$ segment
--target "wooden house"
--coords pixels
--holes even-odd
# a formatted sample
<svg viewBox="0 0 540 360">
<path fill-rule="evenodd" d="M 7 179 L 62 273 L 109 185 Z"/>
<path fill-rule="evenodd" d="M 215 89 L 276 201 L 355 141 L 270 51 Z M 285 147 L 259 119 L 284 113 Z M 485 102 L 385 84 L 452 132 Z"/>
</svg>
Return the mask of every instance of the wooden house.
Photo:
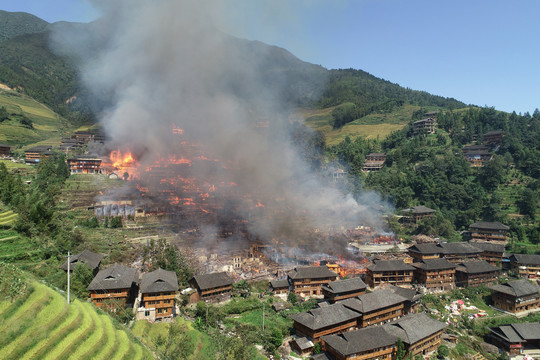
<svg viewBox="0 0 540 360">
<path fill-rule="evenodd" d="M 353 279 L 340 280 L 331 282 L 322 286 L 322 292 L 326 300 L 331 303 L 335 303 L 337 301 L 365 294 L 366 292 L 367 285 L 363 282 L 361 278 L 351 278 Z"/>
<path fill-rule="evenodd" d="M 282 280 L 274 280 L 270 281 L 270 289 L 274 294 L 275 295 L 285 294 L 285 295 L 289 293 L 289 282 L 286 278 Z"/>
<path fill-rule="evenodd" d="M 69 268 L 70 272 L 73 272 L 75 268 L 78 264 L 83 264 L 87 266 L 92 272 L 94 276 L 98 273 L 100 264 L 103 257 L 104 256 L 100 254 L 94 253 L 88 250 L 84 250 L 81 253 L 70 256 L 70 263 Z M 68 271 L 68 261 L 67 259 L 61 267 L 64 271 Z"/>
<path fill-rule="evenodd" d="M 503 256 L 505 248 L 504 244 L 499 244 L 488 242 L 470 242 L 471 245 L 479 249 L 480 249 L 479 259 L 484 260 L 493 265 L 500 267 L 503 261 Z"/>
<path fill-rule="evenodd" d="M 319 340 L 322 336 L 327 335 L 340 333 L 352 330 L 356 328 L 360 314 L 352 310 L 340 303 L 326 306 L 322 308 L 316 308 L 305 312 L 292 315 L 290 317 L 293 321 L 293 326 L 298 336 L 304 336 L 315 342 Z"/>
<path fill-rule="evenodd" d="M 441 243 L 437 245 L 442 249 L 442 256 L 449 261 L 455 263 L 466 261 L 476 260 L 479 258 L 481 251 L 480 249 L 467 242 L 454 242 L 452 243 Z"/>
<path fill-rule="evenodd" d="M 396 337 L 390 334 L 382 327 L 370 327 L 334 335 L 328 335 L 321 338 L 324 345 L 325 350 L 331 355 L 333 359 L 342 360 L 356 359 L 358 360 L 369 359 L 390 360 L 394 359 L 394 355 L 396 351 Z"/>
<path fill-rule="evenodd" d="M 369 326 L 383 324 L 387 322 L 395 320 L 404 315 L 404 309 L 407 299 L 391 290 L 385 289 L 369 293 L 357 297 L 348 299 L 341 301 L 335 304 L 343 304 L 343 305 L 359 314 L 357 327 L 361 328 Z"/>
<path fill-rule="evenodd" d="M 83 155 L 81 156 L 73 157 L 68 159 L 67 161 L 70 174 L 101 174 L 101 167 L 102 159 L 98 157 Z"/>
<path fill-rule="evenodd" d="M 410 224 L 416 224 L 420 221 L 429 218 L 433 217 L 435 214 L 435 210 L 429 208 L 424 206 L 415 206 L 410 208 L 402 210 L 401 212 L 403 215 L 402 222 Z"/>
<path fill-rule="evenodd" d="M 493 291 L 492 296 L 494 306 L 502 310 L 514 313 L 519 313 L 539 309 L 540 307 L 540 287 L 537 285 L 532 283 L 525 279 L 509 281 L 507 284 L 499 284 L 488 287 Z"/>
<path fill-rule="evenodd" d="M 405 345 L 406 357 L 414 358 L 419 355 L 422 356 L 436 350 L 441 344 L 442 335 L 446 324 L 431 318 L 426 313 L 418 313 L 416 314 L 410 314 L 399 319 L 389 324 L 383 326 L 383 329 L 389 334 L 394 336 L 396 340 L 401 339 Z"/>
<path fill-rule="evenodd" d="M 467 261 L 458 264 L 456 268 L 456 285 L 461 287 L 474 286 L 491 283 L 497 280 L 499 273 L 499 268 L 488 263 L 482 260 L 478 260 L 476 261 Z"/>
<path fill-rule="evenodd" d="M 11 148 L 11 146 L 9 145 L 4 144 L 0 144 L 0 157 L 6 157 L 10 156 Z"/>
<path fill-rule="evenodd" d="M 303 296 L 320 295 L 322 294 L 322 286 L 338 279 L 337 274 L 329 270 L 327 266 L 311 266 L 309 267 L 297 267 L 288 273 L 288 280 L 293 292 L 297 295 Z"/>
<path fill-rule="evenodd" d="M 509 324 L 490 328 L 490 331 L 487 337 L 490 342 L 496 346 L 505 350 L 511 355 L 516 355 L 520 354 L 525 350 L 540 350 L 540 322 L 526 322 L 528 323 Z"/>
<path fill-rule="evenodd" d="M 455 273 L 456 265 L 450 262 L 446 259 L 442 258 L 443 259 L 427 259 L 420 262 L 413 263 L 413 266 L 416 268 L 414 274 L 415 282 L 430 290 L 439 290 L 444 291 L 453 289 L 455 286 Z"/>
<path fill-rule="evenodd" d="M 503 224 L 498 222 L 477 222 L 469 226 L 471 233 L 472 241 L 480 242 L 480 241 L 497 243 L 502 244 L 506 244 L 508 240 L 507 237 L 510 229 L 509 226 Z"/>
<path fill-rule="evenodd" d="M 484 134 L 483 135 L 483 140 L 484 144 L 490 144 L 499 145 L 502 143 L 502 139 L 505 134 L 502 130 L 493 130 L 495 131 L 490 131 Z"/>
<path fill-rule="evenodd" d="M 414 262 L 421 261 L 428 259 L 437 259 L 443 256 L 443 251 L 442 247 L 438 246 L 438 244 L 432 243 L 424 243 L 420 244 L 416 244 L 409 247 L 407 251 L 410 257 L 412 257 Z"/>
<path fill-rule="evenodd" d="M 518 254 L 513 254 L 509 256 L 509 258 L 511 271 L 520 277 L 534 279 L 540 278 L 540 255 Z"/>
<path fill-rule="evenodd" d="M 365 172 L 376 171 L 381 170 L 386 160 L 386 154 L 384 153 L 371 153 L 367 155 L 366 156 L 365 161 L 363 165 L 363 171 Z"/>
<path fill-rule="evenodd" d="M 314 342 L 305 337 L 300 337 L 295 339 L 291 340 L 289 344 L 292 350 L 297 354 L 303 357 L 309 356 L 313 351 L 314 347 Z"/>
<path fill-rule="evenodd" d="M 37 164 L 39 163 L 41 159 L 45 158 L 51 155 L 52 146 L 47 145 L 44 145 L 40 146 L 36 146 L 25 150 L 25 163 L 28 164 Z"/>
<path fill-rule="evenodd" d="M 413 281 L 415 268 L 412 266 L 403 262 L 403 260 L 396 260 L 380 261 L 381 260 L 373 262 L 375 263 L 367 267 L 366 282 L 369 286 L 373 288 L 385 283 L 396 285 L 411 285 Z"/>
<path fill-rule="evenodd" d="M 114 311 L 133 303 L 138 291 L 138 277 L 136 269 L 120 265 L 116 265 L 99 271 L 87 288 L 90 292 L 90 298 L 97 307 L 104 308 Z"/>
<path fill-rule="evenodd" d="M 140 301 L 137 313 L 139 319 L 145 319 L 153 321 L 157 320 L 161 320 L 165 318 L 172 318 L 175 314 L 175 299 L 179 287 L 176 273 L 173 271 L 168 271 L 161 269 L 156 270 L 142 275 L 140 286 Z"/>
<path fill-rule="evenodd" d="M 422 134 L 434 134 L 436 128 L 437 122 L 436 118 L 432 117 L 429 117 L 413 122 L 413 135 L 416 136 Z"/>
<path fill-rule="evenodd" d="M 215 300 L 224 297 L 230 296 L 232 290 L 232 286 L 234 282 L 232 278 L 230 278 L 226 272 L 220 272 L 214 273 L 194 276 L 189 282 L 192 287 L 197 290 L 197 295 L 191 299 L 192 302 L 196 302 L 200 300 Z"/>
<path fill-rule="evenodd" d="M 382 289 L 388 290 L 406 299 L 403 310 L 404 314 L 417 313 L 420 307 L 420 301 L 422 297 L 422 293 L 416 289 L 412 288 L 406 288 L 398 286 L 392 285 L 385 285 Z"/>
</svg>

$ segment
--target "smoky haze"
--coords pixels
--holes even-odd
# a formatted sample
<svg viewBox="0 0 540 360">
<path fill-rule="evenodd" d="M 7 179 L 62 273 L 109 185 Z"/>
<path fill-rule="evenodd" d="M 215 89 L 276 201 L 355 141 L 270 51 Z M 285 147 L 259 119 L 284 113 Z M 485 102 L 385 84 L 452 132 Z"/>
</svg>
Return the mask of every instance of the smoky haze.
<svg viewBox="0 0 540 360">
<path fill-rule="evenodd" d="M 160 168 L 159 174 L 168 179 L 177 179 L 185 186 L 187 177 L 199 182 L 196 192 L 212 190 L 211 197 L 223 206 L 214 210 L 222 221 L 235 217 L 249 220 L 246 226 L 252 234 L 264 240 L 279 238 L 285 246 L 294 247 L 300 244 L 317 252 L 326 249 L 345 253 L 346 243 L 312 236 L 311 229 L 320 228 L 339 230 L 341 226 L 368 225 L 383 231 L 380 213 L 376 211 L 382 202 L 376 194 L 367 192 L 356 198 L 339 190 L 316 175 L 302 158 L 291 140 L 292 107 L 303 99 L 291 103 L 291 94 L 298 90 L 288 77 L 287 70 L 271 72 L 274 63 L 290 56 L 286 66 L 306 66 L 282 49 L 231 37 L 218 30 L 220 21 L 219 12 L 225 10 L 223 1 L 133 0 L 93 1 L 101 9 L 103 16 L 84 31 L 65 32 L 60 29 L 55 35 L 55 42 L 59 52 L 75 54 L 80 61 L 81 77 L 97 103 L 106 104 L 99 111 L 100 122 L 108 138 L 107 148 L 133 152 L 142 169 L 149 169 L 159 158 L 206 158 L 212 161 L 199 161 Z M 324 80 L 324 69 L 310 65 L 309 72 L 313 74 L 312 86 L 305 86 L 305 95 L 314 99 Z M 163 189 L 164 181 L 157 176 L 147 175 L 140 179 L 148 189 Z M 186 186 L 174 190 L 179 198 L 186 199 Z M 183 129 L 180 134 L 171 129 Z"/>
</svg>

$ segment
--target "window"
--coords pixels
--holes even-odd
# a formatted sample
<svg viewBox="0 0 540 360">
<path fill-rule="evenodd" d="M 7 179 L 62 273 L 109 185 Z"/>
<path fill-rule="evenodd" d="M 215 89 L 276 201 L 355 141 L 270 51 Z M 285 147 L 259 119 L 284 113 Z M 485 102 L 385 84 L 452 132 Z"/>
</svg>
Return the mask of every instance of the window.
<svg viewBox="0 0 540 360">
<path fill-rule="evenodd" d="M 148 317 L 150 316 L 150 312 L 151 311 L 147 310 L 145 311 L 145 315 L 143 316 Z"/>
</svg>

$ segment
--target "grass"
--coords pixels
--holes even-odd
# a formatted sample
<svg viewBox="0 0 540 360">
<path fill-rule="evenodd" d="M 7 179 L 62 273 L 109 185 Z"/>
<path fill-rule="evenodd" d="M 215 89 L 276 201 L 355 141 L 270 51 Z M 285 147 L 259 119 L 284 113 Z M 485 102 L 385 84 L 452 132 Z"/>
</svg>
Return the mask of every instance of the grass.
<svg viewBox="0 0 540 360">
<path fill-rule="evenodd" d="M 42 284 L 37 282 L 32 282 L 33 290 L 26 299 L 22 299 L 12 302 L 4 301 L 0 302 L 0 328 L 3 335 L 0 345 L 2 349 L 1 359 L 129 359 L 143 359 L 152 358 L 151 354 L 137 341 L 131 338 L 126 330 L 118 329 L 108 315 L 99 313 L 91 303 L 83 303 L 77 300 L 68 305 L 62 295 Z"/>
<path fill-rule="evenodd" d="M 8 211 L 0 213 L 0 227 L 8 227 L 13 225 L 17 219 L 18 218 L 18 214 L 17 214 L 12 211 Z"/>
<path fill-rule="evenodd" d="M 410 120 L 414 111 L 418 110 L 420 107 L 407 104 L 391 113 L 385 113 L 371 114 L 347 124 L 339 129 L 332 128 L 332 118 L 331 113 L 334 107 L 322 109 L 299 109 L 298 114 L 304 118 L 307 125 L 315 130 L 322 131 L 326 137 L 326 143 L 330 146 L 338 144 L 348 136 L 353 140 L 359 136 L 369 139 L 384 138 L 393 132 L 402 129 Z"/>
<path fill-rule="evenodd" d="M 46 106 L 25 95 L 20 94 L 14 91 L 0 89 L 0 107 L 5 107 L 9 114 L 11 119 L 0 123 L 0 142 L 12 144 L 26 145 L 42 141 L 46 141 L 51 138 L 56 138 L 58 143 L 62 135 L 71 130 L 68 122 L 63 118 Z M 18 120 L 23 117 L 29 118 L 33 123 L 33 129 L 23 127 Z"/>
</svg>

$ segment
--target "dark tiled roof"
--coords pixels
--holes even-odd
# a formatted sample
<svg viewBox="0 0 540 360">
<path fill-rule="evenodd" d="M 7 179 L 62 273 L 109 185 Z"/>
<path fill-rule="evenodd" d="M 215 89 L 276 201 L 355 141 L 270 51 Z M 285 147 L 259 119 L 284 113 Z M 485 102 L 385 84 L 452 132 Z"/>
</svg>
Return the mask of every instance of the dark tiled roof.
<svg viewBox="0 0 540 360">
<path fill-rule="evenodd" d="M 345 357 L 359 353 L 394 345 L 398 341 L 396 337 L 386 332 L 384 328 L 379 326 L 375 326 L 347 332 L 337 335 L 328 335 L 322 337 L 323 341 L 329 346 Z"/>
<path fill-rule="evenodd" d="M 385 289 L 389 290 L 411 302 L 415 301 L 421 298 L 422 294 L 417 291 L 418 290 L 405 288 L 393 285 L 388 285 Z"/>
<path fill-rule="evenodd" d="M 427 259 L 411 264 L 415 267 L 425 270 L 442 270 L 451 269 L 456 267 L 456 265 L 443 258 L 439 259 Z"/>
<path fill-rule="evenodd" d="M 88 250 L 85 250 L 80 253 L 75 255 L 70 256 L 70 271 L 73 271 L 79 262 L 86 264 L 91 271 L 99 267 L 101 261 L 103 257 L 103 255 L 92 252 Z M 67 259 L 61 267 L 63 269 L 67 272 Z"/>
<path fill-rule="evenodd" d="M 367 288 L 366 284 L 359 278 L 353 278 L 351 279 L 335 281 L 329 283 L 322 286 L 325 290 L 331 293 L 343 293 L 350 292 L 358 290 L 363 290 Z"/>
<path fill-rule="evenodd" d="M 292 280 L 299 279 L 315 279 L 332 278 L 336 278 L 337 274 L 331 271 L 325 266 L 312 266 L 308 267 L 297 267 L 289 272 L 288 275 Z"/>
<path fill-rule="evenodd" d="M 310 360 L 336 360 L 324 351 L 323 353 L 317 354 L 310 357 Z"/>
<path fill-rule="evenodd" d="M 442 253 L 443 249 L 439 246 L 437 244 L 431 243 L 426 243 L 422 244 L 416 244 L 408 248 L 408 251 L 413 252 L 424 254 L 438 254 Z"/>
<path fill-rule="evenodd" d="M 25 154 L 27 152 L 33 152 L 44 153 L 50 151 L 52 148 L 52 146 L 48 145 L 39 145 L 41 146 L 36 146 L 25 150 Z"/>
<path fill-rule="evenodd" d="M 0 144 L 0 147 L 4 147 L 5 149 L 5 147 L 9 148 L 12 146 L 5 144 Z"/>
<path fill-rule="evenodd" d="M 410 265 L 403 262 L 403 260 L 388 260 L 386 261 L 376 261 L 374 264 L 367 267 L 370 271 L 376 272 L 385 271 L 405 271 L 410 270 L 410 271 L 414 270 L 414 267 Z"/>
<path fill-rule="evenodd" d="M 312 341 L 305 337 L 301 337 L 293 340 L 301 350 L 306 350 L 312 348 L 313 348 L 314 345 Z"/>
<path fill-rule="evenodd" d="M 489 272 L 500 271 L 497 267 L 490 264 L 483 260 L 476 261 L 470 261 L 461 263 L 457 266 L 456 271 L 472 274 L 486 273 Z"/>
<path fill-rule="evenodd" d="M 356 312 L 351 310 L 340 303 L 336 303 L 322 308 L 316 308 L 307 312 L 291 315 L 290 318 L 299 323 L 312 330 L 316 330 L 354 320 L 361 315 Z"/>
<path fill-rule="evenodd" d="M 404 343 L 410 344 L 414 344 L 421 340 L 433 335 L 434 334 L 445 328 L 444 323 L 433 319 L 424 313 L 419 313 L 415 314 L 410 314 L 399 319 L 389 324 L 382 326 L 386 331 L 397 338 L 401 338 Z"/>
<path fill-rule="evenodd" d="M 490 286 L 489 288 L 495 291 L 500 292 L 514 296 L 519 297 L 528 295 L 537 294 L 540 290 L 539 286 L 531 283 L 525 279 L 517 280 L 510 281 L 505 284 L 501 284 Z"/>
<path fill-rule="evenodd" d="M 466 242 L 454 242 L 452 243 L 442 243 L 438 246 L 442 247 L 444 255 L 450 255 L 471 254 L 478 254 L 482 251 L 480 249 Z"/>
<path fill-rule="evenodd" d="M 511 262 L 517 262 L 518 264 L 527 265 L 540 265 L 540 255 L 520 254 L 511 254 L 510 257 Z"/>
<path fill-rule="evenodd" d="M 201 275 L 197 275 L 193 278 L 200 290 L 205 290 L 225 286 L 232 285 L 234 282 L 227 274 L 226 272 L 220 272 L 218 273 L 213 273 Z"/>
<path fill-rule="evenodd" d="M 523 323 L 504 325 L 497 327 L 490 328 L 491 333 L 496 335 L 506 340 L 511 343 L 520 343 L 528 341 L 540 340 L 540 322 L 530 322 L 528 323 Z"/>
<path fill-rule="evenodd" d="M 142 275 L 140 290 L 141 288 L 141 293 L 152 293 L 168 291 L 178 291 L 178 282 L 176 273 L 172 271 L 167 271 L 162 269 L 158 269 L 152 272 L 148 273 Z"/>
<path fill-rule="evenodd" d="M 509 226 L 503 224 L 499 222 L 477 222 L 470 225 L 470 229 L 491 230 L 504 230 L 508 231 L 510 229 Z"/>
<path fill-rule="evenodd" d="M 289 283 L 287 279 L 282 279 L 284 280 L 274 280 L 270 281 L 270 284 L 273 289 L 283 288 L 287 288 L 289 287 Z"/>
<path fill-rule="evenodd" d="M 377 310 L 396 305 L 397 304 L 406 302 L 408 299 L 388 289 L 382 289 L 371 293 L 361 295 L 357 297 L 338 302 L 355 311 L 362 313 L 369 313 Z"/>
<path fill-rule="evenodd" d="M 436 211 L 432 209 L 424 206 L 415 206 L 410 208 L 402 210 L 402 212 L 406 213 L 419 214 L 433 213 Z"/>
<path fill-rule="evenodd" d="M 100 290 L 121 289 L 130 288 L 133 284 L 138 282 L 137 269 L 132 268 L 121 265 L 114 265 L 114 266 L 106 269 L 100 270 L 87 288 L 89 290 Z"/>
<path fill-rule="evenodd" d="M 489 242 L 470 242 L 471 245 L 483 251 L 499 253 L 504 253 L 505 247 L 503 244 L 497 244 Z"/>
<path fill-rule="evenodd" d="M 386 156 L 386 154 L 384 153 L 371 153 L 365 156 L 368 157 L 377 157 Z"/>
</svg>

